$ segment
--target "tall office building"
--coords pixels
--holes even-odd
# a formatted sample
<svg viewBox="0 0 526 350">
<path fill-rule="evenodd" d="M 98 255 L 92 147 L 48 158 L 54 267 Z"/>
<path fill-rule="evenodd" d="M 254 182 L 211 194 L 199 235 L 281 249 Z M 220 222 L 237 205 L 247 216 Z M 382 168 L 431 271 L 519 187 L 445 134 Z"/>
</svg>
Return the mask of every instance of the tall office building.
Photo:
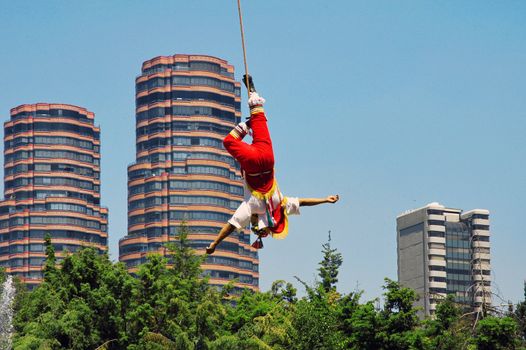
<svg viewBox="0 0 526 350">
<path fill-rule="evenodd" d="M 0 266 L 5 267 L 8 273 L 17 276 L 31 288 L 41 281 L 43 264 L 45 257 L 43 244 L 45 235 L 49 232 L 59 260 L 66 251 L 73 252 L 84 246 L 94 247 L 101 253 L 107 251 L 107 209 L 100 207 L 100 129 L 94 125 L 94 114 L 81 107 L 63 104 L 48 104 L 40 103 L 20 106 L 12 109 L 10 120 L 4 123 L 4 200 L 0 202 Z"/>
<path fill-rule="evenodd" d="M 491 305 L 490 247 L 489 210 L 477 209 L 464 212 L 459 209 L 446 208 L 438 203 L 430 203 L 424 207 L 406 212 L 397 217 L 398 280 L 405 286 L 412 288 L 419 294 L 420 298 L 417 305 L 423 307 L 423 315 L 433 315 L 438 302 L 449 294 L 453 294 L 457 302 L 463 304 L 467 310 L 480 311 L 482 307 Z"/>
<path fill-rule="evenodd" d="M 143 63 L 141 75 L 136 78 L 136 162 L 128 167 L 128 235 L 121 239 L 119 245 L 120 260 L 126 263 L 130 272 L 136 271 L 137 265 L 146 261 L 146 253 L 151 252 L 165 253 L 164 244 L 176 236 L 181 224 L 185 220 L 190 232 L 189 239 L 190 245 L 200 253 L 214 240 L 220 229 L 227 221 L 243 199 L 244 190 L 239 168 L 235 161 L 223 147 L 222 140 L 240 120 L 240 84 L 234 80 L 234 67 L 222 59 L 201 55 L 178 55 L 157 57 Z M 235 279 L 237 288 L 258 289 L 258 252 L 250 246 L 250 234 L 244 231 L 230 235 L 207 260 L 202 267 L 209 276 L 211 284 L 221 286 Z"/>
</svg>

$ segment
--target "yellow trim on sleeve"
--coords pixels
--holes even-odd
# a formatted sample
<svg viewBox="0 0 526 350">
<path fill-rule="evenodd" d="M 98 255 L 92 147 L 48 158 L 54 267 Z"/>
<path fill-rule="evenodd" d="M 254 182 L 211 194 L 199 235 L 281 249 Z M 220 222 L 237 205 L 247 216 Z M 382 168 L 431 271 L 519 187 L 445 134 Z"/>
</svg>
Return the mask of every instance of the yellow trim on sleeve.
<svg viewBox="0 0 526 350">
<path fill-rule="evenodd" d="M 235 129 L 233 129 L 229 134 L 235 138 L 236 139 L 240 139 L 241 137 L 241 136 L 237 130 Z"/>
</svg>

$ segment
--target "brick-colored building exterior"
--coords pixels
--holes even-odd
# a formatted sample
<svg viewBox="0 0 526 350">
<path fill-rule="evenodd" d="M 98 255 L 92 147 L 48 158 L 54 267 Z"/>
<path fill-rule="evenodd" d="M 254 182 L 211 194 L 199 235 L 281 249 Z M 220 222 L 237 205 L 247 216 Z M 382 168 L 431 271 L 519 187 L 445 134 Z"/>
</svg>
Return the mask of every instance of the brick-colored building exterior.
<svg viewBox="0 0 526 350">
<path fill-rule="evenodd" d="M 45 255 L 43 244 L 45 234 L 50 233 L 59 261 L 65 251 L 73 252 L 84 246 L 93 246 L 101 253 L 107 251 L 107 221 L 108 209 L 100 207 L 100 129 L 94 125 L 94 114 L 83 108 L 71 105 L 39 103 L 22 105 L 12 109 L 10 115 L 10 120 L 4 123 L 4 200 L 0 202 L 0 264 L 9 273 L 18 277 L 31 288 L 42 281 L 42 271 Z"/>
<path fill-rule="evenodd" d="M 241 119 L 240 102 L 240 84 L 234 80 L 234 67 L 221 59 L 204 55 L 178 55 L 157 57 L 143 63 L 141 74 L 136 80 L 136 162 L 128 167 L 128 233 L 119 243 L 119 259 L 126 263 L 130 271 L 134 272 L 139 264 L 145 262 L 147 252 L 164 252 L 163 245 L 177 234 L 181 222 L 186 221 L 190 231 L 189 239 L 192 247 L 202 254 L 243 199 L 244 189 L 238 165 L 223 147 L 222 140 Z M 213 285 L 221 286 L 237 278 L 236 288 L 258 289 L 258 252 L 250 246 L 250 234 L 246 231 L 233 234 L 220 245 L 214 255 L 208 257 L 203 267 Z"/>
</svg>

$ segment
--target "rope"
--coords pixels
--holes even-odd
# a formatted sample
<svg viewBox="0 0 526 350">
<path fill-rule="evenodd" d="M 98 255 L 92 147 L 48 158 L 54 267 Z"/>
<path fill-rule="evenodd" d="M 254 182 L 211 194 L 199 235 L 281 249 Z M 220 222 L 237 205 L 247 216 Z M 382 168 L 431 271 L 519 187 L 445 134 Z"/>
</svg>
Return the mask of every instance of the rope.
<svg viewBox="0 0 526 350">
<path fill-rule="evenodd" d="M 245 43 L 244 32 L 243 21 L 242 16 L 241 5 L 240 0 L 237 0 L 238 8 L 238 12 L 240 25 L 241 37 L 243 51 L 244 63 L 246 82 L 246 86 L 248 87 L 249 86 L 249 82 L 248 75 L 249 75 L 248 70 L 247 60 Z M 250 98 L 250 93 L 247 88 L 247 93 Z"/>
</svg>

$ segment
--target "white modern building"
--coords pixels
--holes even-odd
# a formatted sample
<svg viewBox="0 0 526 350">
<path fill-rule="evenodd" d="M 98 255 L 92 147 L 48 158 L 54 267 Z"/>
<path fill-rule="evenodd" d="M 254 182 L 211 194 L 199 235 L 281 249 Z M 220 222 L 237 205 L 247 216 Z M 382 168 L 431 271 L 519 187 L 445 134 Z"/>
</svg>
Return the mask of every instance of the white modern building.
<svg viewBox="0 0 526 350">
<path fill-rule="evenodd" d="M 487 306 L 491 305 L 491 281 L 489 211 L 484 209 L 476 209 L 468 211 L 448 208 L 435 202 L 418 209 L 407 211 L 397 217 L 397 237 L 398 279 L 401 284 L 416 290 L 420 297 L 416 305 L 422 307 L 421 316 L 429 316 L 434 314 L 438 302 L 449 294 L 454 294 L 456 300 L 465 305 L 467 309 L 475 312 L 481 311 L 483 305 Z"/>
</svg>

